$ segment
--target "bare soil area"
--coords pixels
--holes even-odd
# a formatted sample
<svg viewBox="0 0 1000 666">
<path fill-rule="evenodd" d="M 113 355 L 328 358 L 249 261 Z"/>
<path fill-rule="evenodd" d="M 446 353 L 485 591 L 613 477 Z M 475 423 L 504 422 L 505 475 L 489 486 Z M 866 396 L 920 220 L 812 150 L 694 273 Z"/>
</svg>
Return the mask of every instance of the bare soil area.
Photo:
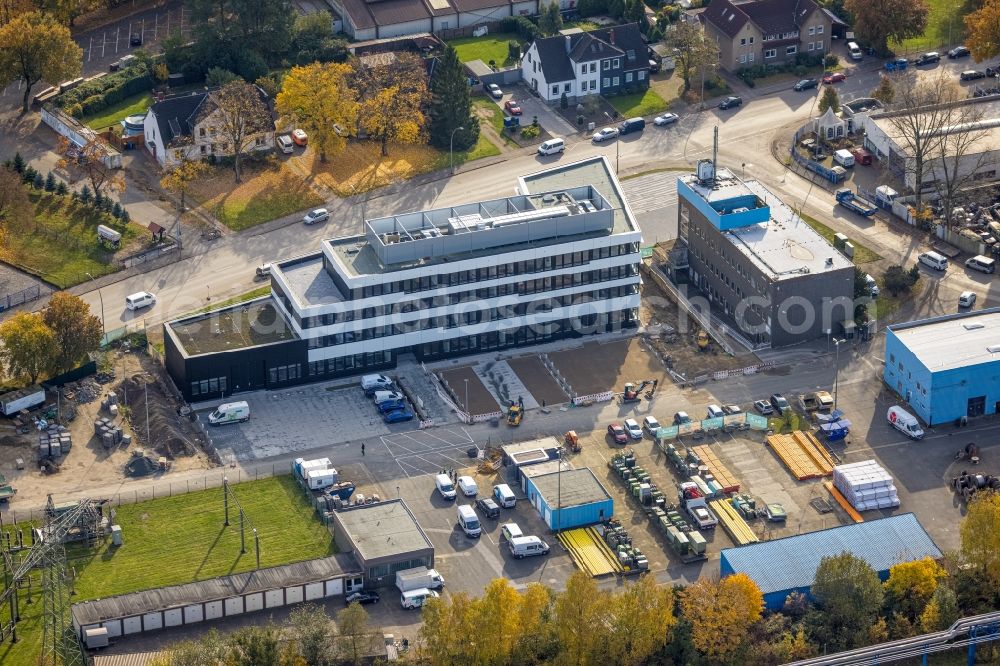
<svg viewBox="0 0 1000 666">
<path fill-rule="evenodd" d="M 549 353 L 550 359 L 577 395 L 588 395 L 608 391 L 621 391 L 626 382 L 639 383 L 643 381 L 656 379 L 661 383 L 669 379 L 662 361 L 656 355 L 649 353 L 639 337 L 602 343 L 589 343 L 577 348 Z"/>
<path fill-rule="evenodd" d="M 73 443 L 70 453 L 57 459 L 59 469 L 55 473 L 43 474 L 38 467 L 38 432 L 30 423 L 26 433 L 19 433 L 11 420 L 0 421 L 0 471 L 18 491 L 8 508 L 15 510 L 43 505 L 49 493 L 58 500 L 60 495 L 95 487 L 105 488 L 125 483 L 124 467 L 136 449 L 143 448 L 148 456 L 167 458 L 171 463 L 167 476 L 174 472 L 213 467 L 202 450 L 203 440 L 194 423 L 176 413 L 179 404 L 162 389 L 164 369 L 146 354 L 113 352 L 115 379 L 112 383 L 99 384 L 91 377 L 66 385 L 58 397 L 53 391 L 46 395 L 50 404 L 59 406 Z M 130 377 L 125 386 L 128 390 L 128 408 L 123 408 L 115 420 L 132 438 L 131 445 L 106 449 L 95 435 L 94 420 L 112 415 L 101 407 L 101 400 L 112 390 L 118 394 L 119 403 L 124 407 L 124 394 L 120 381 L 123 376 Z M 147 386 L 151 443 L 147 443 L 145 422 Z M 16 459 L 24 460 L 24 470 L 16 470 Z M 69 420 L 70 411 L 76 414 Z"/>
<path fill-rule="evenodd" d="M 550 406 L 567 402 L 570 398 L 563 390 L 537 355 L 531 355 L 507 360 L 508 364 L 538 403 L 544 406 Z"/>
<path fill-rule="evenodd" d="M 472 415 L 487 414 L 500 410 L 500 406 L 470 366 L 456 368 L 440 371 L 440 375 L 450 389 L 455 400 L 465 411 Z M 466 395 L 465 380 L 468 380 L 468 406 L 465 405 Z"/>
</svg>

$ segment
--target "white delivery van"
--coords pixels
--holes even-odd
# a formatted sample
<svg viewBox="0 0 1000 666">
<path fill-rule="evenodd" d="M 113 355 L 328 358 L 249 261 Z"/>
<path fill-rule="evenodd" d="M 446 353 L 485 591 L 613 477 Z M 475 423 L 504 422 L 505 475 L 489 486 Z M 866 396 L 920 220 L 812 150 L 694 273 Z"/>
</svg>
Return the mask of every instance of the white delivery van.
<svg viewBox="0 0 1000 666">
<path fill-rule="evenodd" d="M 428 599 L 440 597 L 440 595 L 436 592 L 426 588 L 417 589 L 401 593 L 401 605 L 403 609 L 417 609 L 423 606 Z"/>
<path fill-rule="evenodd" d="M 501 525 L 501 533 L 503 540 L 510 541 L 515 538 L 523 536 L 523 533 L 518 524 L 512 522 Z"/>
<path fill-rule="evenodd" d="M 245 422 L 249 419 L 250 413 L 250 409 L 247 401 L 241 401 L 237 402 L 220 404 L 218 408 L 209 415 L 208 420 L 211 425 L 219 425 L 238 422 Z"/>
<path fill-rule="evenodd" d="M 965 266 L 971 269 L 990 274 L 994 273 L 996 269 L 996 262 L 994 259 L 980 255 L 977 255 L 965 261 Z"/>
<path fill-rule="evenodd" d="M 456 499 L 457 495 L 454 484 L 451 479 L 447 474 L 439 474 L 435 476 L 435 484 L 436 488 L 443 498 L 447 500 L 452 500 Z"/>
<path fill-rule="evenodd" d="M 891 406 L 888 410 L 887 415 L 887 419 L 890 425 L 894 427 L 912 439 L 918 440 L 924 438 L 924 432 L 915 416 L 912 415 L 898 406 Z"/>
<path fill-rule="evenodd" d="M 457 508 L 458 520 L 458 524 L 466 535 L 470 537 L 479 537 L 481 534 L 481 526 L 478 517 L 471 505 L 459 505 Z"/>
<path fill-rule="evenodd" d="M 565 141 L 561 138 L 553 138 L 541 143 L 537 150 L 538 154 L 545 156 L 556 154 L 563 152 L 565 148 Z"/>
<path fill-rule="evenodd" d="M 847 49 L 852 59 L 857 60 L 861 60 L 863 57 L 863 53 L 860 47 L 856 42 L 851 41 L 847 43 Z"/>
<path fill-rule="evenodd" d="M 377 405 L 387 402 L 389 402 L 406 399 L 401 392 L 395 391 L 376 391 L 373 395 L 373 402 Z"/>
<path fill-rule="evenodd" d="M 549 553 L 549 546 L 537 536 L 522 536 L 513 538 L 509 542 L 509 546 L 511 553 L 515 558 L 520 559 L 527 556 L 546 555 Z"/>
<path fill-rule="evenodd" d="M 834 152 L 833 161 L 845 168 L 852 168 L 855 164 L 855 157 L 851 152 L 845 149 L 839 149 Z"/>
<path fill-rule="evenodd" d="M 282 153 L 289 154 L 293 153 L 294 147 L 294 143 L 289 135 L 285 134 L 277 137 L 277 143 Z"/>
<path fill-rule="evenodd" d="M 493 495 L 496 502 L 503 508 L 513 508 L 516 503 L 516 498 L 509 485 L 505 484 L 494 485 Z"/>
<path fill-rule="evenodd" d="M 361 388 L 367 393 L 372 393 L 379 391 L 391 390 L 393 386 L 392 380 L 385 375 L 377 374 L 364 375 L 361 379 Z"/>
<path fill-rule="evenodd" d="M 942 255 L 933 251 L 929 251 L 918 255 L 918 262 L 936 270 L 944 271 L 947 267 L 947 259 Z"/>
<path fill-rule="evenodd" d="M 155 296 L 148 292 L 138 292 L 126 297 L 125 304 L 127 309 L 132 311 L 151 306 L 155 304 Z"/>
</svg>

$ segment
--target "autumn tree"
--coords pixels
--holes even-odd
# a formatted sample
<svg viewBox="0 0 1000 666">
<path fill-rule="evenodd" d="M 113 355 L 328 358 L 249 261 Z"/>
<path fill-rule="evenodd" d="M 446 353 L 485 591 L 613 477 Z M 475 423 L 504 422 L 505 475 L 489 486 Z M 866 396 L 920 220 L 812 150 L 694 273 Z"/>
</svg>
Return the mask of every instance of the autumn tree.
<svg viewBox="0 0 1000 666">
<path fill-rule="evenodd" d="M 264 626 L 247 626 L 239 628 L 228 637 L 229 657 L 225 662 L 230 666 L 258 666 L 262 664 L 279 664 L 281 651 L 279 643 L 279 631 L 275 626 L 268 624 Z"/>
<path fill-rule="evenodd" d="M 28 113 L 32 88 L 41 81 L 56 83 L 79 76 L 82 65 L 82 50 L 73 39 L 68 28 L 58 23 L 52 16 L 37 11 L 18 15 L 0 28 L 0 86 L 20 80 L 24 85 L 22 112 Z"/>
<path fill-rule="evenodd" d="M 900 42 L 906 39 L 923 35 L 927 26 L 928 6 L 923 0 L 845 0 L 844 7 L 854 18 L 853 29 L 857 36 L 883 54 L 888 53 L 888 42 Z"/>
<path fill-rule="evenodd" d="M 806 617 L 814 642 L 829 646 L 831 650 L 852 648 L 868 641 L 868 629 L 873 626 L 883 602 L 884 591 L 877 574 L 866 561 L 847 552 L 839 555 L 823 557 L 817 569 L 811 591 L 819 606 L 818 610 L 810 611 Z"/>
<path fill-rule="evenodd" d="M 86 354 L 99 348 L 103 334 L 103 328 L 99 318 L 91 314 L 89 305 L 80 298 L 67 292 L 57 292 L 52 295 L 47 308 L 42 312 L 43 321 L 54 335 L 55 349 L 54 367 L 58 371 L 64 372 L 73 369 Z"/>
<path fill-rule="evenodd" d="M 299 654 L 305 662 L 306 666 L 329 666 L 334 663 L 333 650 L 334 625 L 322 606 L 307 604 L 296 608 L 289 614 L 289 633 Z"/>
<path fill-rule="evenodd" d="M 183 641 L 170 646 L 170 650 L 162 653 L 156 657 L 150 662 L 150 666 L 206 666 L 226 663 L 230 649 L 225 638 L 218 630 L 213 628 L 204 634 L 197 640 Z"/>
<path fill-rule="evenodd" d="M 71 27 L 75 24 L 75 20 L 82 15 L 91 11 L 101 8 L 105 4 L 100 0 L 35 0 L 39 9 L 54 16 L 64 23 Z"/>
<path fill-rule="evenodd" d="M 11 21 L 17 16 L 23 14 L 28 13 L 36 9 L 31 0 L 0 0 L 0 26 L 5 25 Z"/>
<path fill-rule="evenodd" d="M 818 111 L 822 116 L 828 109 L 832 109 L 835 113 L 839 111 L 840 107 L 840 103 L 839 96 L 836 89 L 831 84 L 823 87 L 822 93 L 818 102 Z"/>
<path fill-rule="evenodd" d="M 261 134 L 274 131 L 274 124 L 269 110 L 263 100 L 260 91 L 252 85 L 243 81 L 234 81 L 225 85 L 218 91 L 210 95 L 213 103 L 205 110 L 203 118 L 211 115 L 215 118 L 221 135 L 229 144 L 233 151 L 233 164 L 236 182 L 241 183 L 241 163 L 243 154 L 251 148 Z"/>
<path fill-rule="evenodd" d="M 691 88 L 691 78 L 696 71 L 708 72 L 713 71 L 719 64 L 719 47 L 715 41 L 706 37 L 702 28 L 697 22 L 683 21 L 678 21 L 667 34 L 665 41 L 668 46 L 677 49 L 675 58 L 676 70 L 680 75 L 684 83 L 682 94 L 688 92 Z"/>
<path fill-rule="evenodd" d="M 649 663 L 654 655 L 664 648 L 676 620 L 674 613 L 674 596 L 671 588 L 659 585 L 653 576 L 646 576 L 618 591 L 609 601 L 608 626 L 609 630 L 605 646 L 607 663 L 638 666 Z"/>
<path fill-rule="evenodd" d="M 434 598 L 427 601 L 422 608 L 421 617 L 423 623 L 420 629 L 422 644 L 418 650 L 422 659 L 433 666 L 444 666 L 459 663 L 471 664 L 476 662 L 476 646 L 466 638 L 477 633 L 474 615 L 474 602 L 465 592 L 450 594 L 447 598 Z"/>
<path fill-rule="evenodd" d="M 562 28 L 563 23 L 558 0 L 554 0 L 550 3 L 542 5 L 538 20 L 539 30 L 542 36 L 547 36 L 556 35 Z"/>
<path fill-rule="evenodd" d="M 947 576 L 944 569 L 929 556 L 919 560 L 897 564 L 890 568 L 889 577 L 884 585 L 888 606 L 895 612 L 901 614 L 911 621 L 917 621 L 934 594 L 941 580 Z"/>
<path fill-rule="evenodd" d="M 979 493 L 974 496 L 968 505 L 968 510 L 960 528 L 962 556 L 982 578 L 994 589 L 1000 588 L 1000 493 Z"/>
<path fill-rule="evenodd" d="M 965 43 L 971 51 L 973 57 L 978 63 L 994 57 L 1000 53 L 1000 0 L 986 0 L 979 9 L 967 14 L 964 19 L 967 35 Z"/>
<path fill-rule="evenodd" d="M 344 62 L 349 54 L 346 40 L 334 38 L 332 32 L 333 18 L 327 11 L 318 11 L 309 14 L 299 15 L 295 20 L 293 31 L 293 50 L 298 64 L 309 64 L 315 62 Z"/>
<path fill-rule="evenodd" d="M 81 170 L 90 183 L 94 194 L 103 194 L 102 190 L 120 193 L 124 191 L 126 183 L 123 171 L 110 165 L 107 159 L 112 150 L 109 144 L 99 137 L 91 141 L 81 148 L 76 146 L 65 137 L 60 136 L 58 140 L 58 151 L 61 156 L 57 164 L 62 168 L 74 167 Z"/>
<path fill-rule="evenodd" d="M 763 596 L 755 582 L 745 574 L 740 573 L 717 580 L 703 577 L 687 587 L 680 595 L 680 605 L 682 613 L 691 626 L 691 640 L 695 648 L 711 662 L 726 662 L 733 659 L 747 645 L 748 633 L 744 631 L 733 631 L 732 627 L 748 627 L 761 618 L 764 607 Z"/>
<path fill-rule="evenodd" d="M 945 629 L 951 626 L 959 617 L 956 593 L 947 585 L 939 584 L 925 607 L 920 619 L 920 626 L 923 631 L 929 633 Z"/>
<path fill-rule="evenodd" d="M 4 240 L 2 235 L 13 229 L 27 230 L 33 219 L 34 209 L 25 187 L 22 182 L 22 176 L 12 169 L 5 167 L 0 167 L 0 241 Z"/>
<path fill-rule="evenodd" d="M 357 666 L 367 661 L 368 657 L 373 654 L 381 639 L 380 633 L 371 626 L 368 612 L 357 602 L 351 604 L 339 612 L 336 617 L 336 634 L 334 638 L 335 652 L 341 661 Z"/>
<path fill-rule="evenodd" d="M 604 637 L 598 629 L 605 624 L 607 605 L 598 590 L 594 578 L 581 571 L 575 571 L 569 579 L 565 590 L 557 595 L 553 608 L 552 621 L 560 649 L 554 663 L 575 666 L 596 662 Z"/>
<path fill-rule="evenodd" d="M 420 57 L 410 53 L 397 54 L 392 63 L 369 65 L 359 63 L 355 68 L 354 87 L 360 98 L 360 125 L 369 136 L 380 143 L 382 156 L 388 156 L 389 143 L 413 144 L 420 141 L 425 122 L 423 108 L 428 98 L 428 93 L 424 63 Z"/>
<path fill-rule="evenodd" d="M 449 149 L 454 138 L 453 148 L 460 150 L 470 149 L 478 141 L 480 126 L 472 111 L 472 104 L 467 76 L 454 48 L 447 45 L 445 51 L 439 60 L 430 88 L 430 101 L 428 115 L 428 129 L 430 143 L 440 149 Z"/>
<path fill-rule="evenodd" d="M 8 376 L 18 378 L 26 378 L 33 385 L 41 375 L 52 368 L 56 349 L 56 339 L 52 330 L 47 326 L 39 313 L 18 313 L 0 325 L 0 344 L 2 344 L 2 357 L 5 363 Z"/>
<path fill-rule="evenodd" d="M 210 169 L 205 162 L 198 160 L 185 160 L 169 171 L 161 178 L 160 183 L 161 187 L 180 196 L 180 211 L 185 211 L 185 198 L 191 184 L 207 176 Z"/>
<path fill-rule="evenodd" d="M 895 90 L 892 82 L 888 76 L 881 75 L 878 86 L 870 92 L 870 96 L 880 102 L 886 107 L 891 105 L 895 96 Z"/>
<path fill-rule="evenodd" d="M 346 145 L 346 134 L 357 126 L 358 106 L 355 92 L 350 88 L 349 81 L 353 69 L 347 64 L 314 64 L 293 68 L 285 77 L 282 88 L 276 99 L 276 109 L 281 116 L 307 131 L 312 146 L 318 151 L 321 162 L 325 162 L 328 155 L 339 153 Z M 335 126 L 340 127 L 342 132 L 336 132 Z"/>
<path fill-rule="evenodd" d="M 554 596 L 551 590 L 540 583 L 531 583 L 521 592 L 518 611 L 519 615 L 520 637 L 514 641 L 515 653 L 524 657 L 524 663 L 543 663 L 553 658 L 558 651 L 554 633 L 549 622 Z"/>
<path fill-rule="evenodd" d="M 500 665 L 510 663 L 513 657 L 512 649 L 515 640 L 521 633 L 519 608 L 520 604 L 520 594 L 511 585 L 507 578 L 495 578 L 488 584 L 482 597 L 475 601 L 473 614 L 482 640 L 479 642 L 476 663 Z"/>
</svg>

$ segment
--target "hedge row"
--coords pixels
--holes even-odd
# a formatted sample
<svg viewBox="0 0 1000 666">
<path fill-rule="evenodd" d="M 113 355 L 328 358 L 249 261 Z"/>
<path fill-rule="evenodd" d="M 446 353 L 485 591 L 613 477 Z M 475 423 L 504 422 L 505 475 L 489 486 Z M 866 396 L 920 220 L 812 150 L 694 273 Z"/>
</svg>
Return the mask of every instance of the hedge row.
<svg viewBox="0 0 1000 666">
<path fill-rule="evenodd" d="M 67 113 L 77 118 L 97 113 L 136 94 L 152 89 L 154 81 L 146 65 L 140 62 L 123 70 L 83 84 L 74 89 L 62 94 L 59 98 L 59 103 Z"/>
<path fill-rule="evenodd" d="M 506 33 L 511 32 L 516 33 L 524 40 L 528 42 L 533 42 L 539 35 L 539 28 L 534 22 L 523 16 L 514 16 L 500 19 L 497 31 L 501 33 Z"/>
</svg>

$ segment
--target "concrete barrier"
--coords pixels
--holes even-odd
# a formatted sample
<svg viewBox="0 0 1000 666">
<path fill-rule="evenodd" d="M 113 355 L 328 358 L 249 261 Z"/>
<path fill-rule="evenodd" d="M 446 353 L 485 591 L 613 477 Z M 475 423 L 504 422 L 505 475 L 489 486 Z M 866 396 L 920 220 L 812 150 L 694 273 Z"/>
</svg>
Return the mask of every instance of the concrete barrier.
<svg viewBox="0 0 1000 666">
<path fill-rule="evenodd" d="M 615 394 L 612 391 L 603 392 L 589 395 L 575 397 L 573 400 L 573 405 L 580 405 L 585 403 L 598 402 L 606 402 L 612 400 Z"/>
</svg>

